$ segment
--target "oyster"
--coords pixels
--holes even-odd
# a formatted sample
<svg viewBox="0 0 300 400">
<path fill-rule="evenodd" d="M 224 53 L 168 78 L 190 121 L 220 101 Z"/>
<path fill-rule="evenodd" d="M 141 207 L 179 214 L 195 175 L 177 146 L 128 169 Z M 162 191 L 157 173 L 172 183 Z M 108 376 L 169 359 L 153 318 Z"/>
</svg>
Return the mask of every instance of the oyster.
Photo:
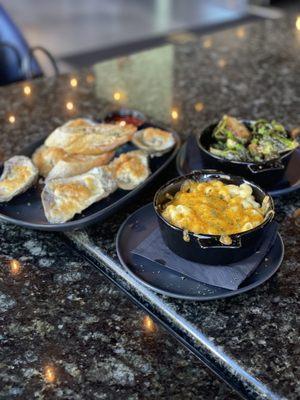
<svg viewBox="0 0 300 400">
<path fill-rule="evenodd" d="M 36 150 L 32 156 L 32 160 L 38 169 L 41 176 L 47 177 L 49 173 L 56 164 L 65 157 L 68 155 L 62 148 L 54 147 L 48 147 L 43 145 Z"/>
<path fill-rule="evenodd" d="M 34 184 L 38 177 L 38 170 L 29 158 L 24 156 L 14 156 L 5 162 L 3 172 L 0 178 L 0 202 L 5 202 L 10 200 L 14 197 L 26 191 L 30 187 Z"/>
<path fill-rule="evenodd" d="M 105 165 L 109 163 L 114 156 L 115 152 L 111 151 L 98 155 L 89 155 L 73 154 L 67 155 L 56 164 L 51 170 L 47 177 L 47 180 L 61 178 L 65 178 L 75 176 L 86 172 L 93 168 Z"/>
<path fill-rule="evenodd" d="M 87 118 L 78 118 L 71 120 L 66 123 L 60 127 L 61 129 L 68 128 L 69 128 L 88 127 L 97 125 L 97 123 Z"/>
<path fill-rule="evenodd" d="M 73 218 L 76 214 L 80 214 L 81 212 L 92 204 L 106 197 L 117 189 L 117 185 L 108 167 L 104 166 L 95 168 L 84 174 L 68 178 L 63 178 L 48 180 L 42 192 L 42 201 L 46 218 L 51 223 L 63 223 Z"/>
<path fill-rule="evenodd" d="M 175 139 L 172 133 L 156 128 L 150 127 L 140 130 L 138 130 L 133 136 L 132 142 L 139 148 L 145 151 L 154 156 L 159 156 L 170 150 L 175 144 Z"/>
<path fill-rule="evenodd" d="M 63 126 L 57 129 L 49 135 L 44 144 L 49 147 L 59 147 L 64 149 L 68 153 L 95 155 L 110 151 L 131 140 L 133 134 L 137 128 L 132 125 L 126 125 L 124 126 L 113 124 L 100 123 L 93 126 L 85 126 L 73 127 Z"/>
<path fill-rule="evenodd" d="M 117 182 L 118 187 L 125 190 L 132 190 L 141 183 L 149 176 L 151 172 L 149 168 L 148 161 L 148 154 L 140 150 L 136 150 L 121 154 L 120 156 L 112 161 L 109 166 Z"/>
</svg>

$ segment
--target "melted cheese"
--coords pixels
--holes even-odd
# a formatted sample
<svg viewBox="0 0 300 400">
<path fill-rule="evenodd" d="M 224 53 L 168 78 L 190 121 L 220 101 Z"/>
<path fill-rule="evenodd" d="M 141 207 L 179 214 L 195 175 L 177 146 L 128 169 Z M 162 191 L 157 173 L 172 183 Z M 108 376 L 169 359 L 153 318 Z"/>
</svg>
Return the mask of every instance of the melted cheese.
<svg viewBox="0 0 300 400">
<path fill-rule="evenodd" d="M 142 182 L 149 176 L 150 172 L 148 165 L 148 160 L 147 155 L 143 152 L 139 150 L 135 150 L 130 152 L 122 154 L 112 162 L 110 166 L 120 188 L 126 190 L 130 190 L 137 186 Z"/>
<path fill-rule="evenodd" d="M 54 181 L 53 185 L 53 191 L 55 198 L 55 205 L 52 211 L 53 214 L 62 215 L 73 215 L 80 212 L 85 208 L 87 203 L 89 203 L 89 199 L 98 194 L 99 196 L 99 190 L 104 193 L 104 190 L 97 185 L 97 180 L 95 177 L 87 176 L 81 182 L 77 181 L 65 183 L 61 182 L 58 183 Z"/>
<path fill-rule="evenodd" d="M 7 195 L 15 191 L 20 187 L 27 183 L 27 181 L 31 178 L 32 174 L 32 173 L 31 169 L 27 166 L 17 165 L 13 165 L 15 166 L 11 166 L 10 171 L 8 175 L 4 180 L 0 181 L 0 190 Z"/>
<path fill-rule="evenodd" d="M 173 140 L 173 135 L 169 132 L 156 128 L 146 128 L 143 132 L 142 139 L 144 143 L 156 150 L 160 150 L 165 148 L 165 147 L 170 145 L 170 142 L 173 143 L 174 139 Z"/>
<path fill-rule="evenodd" d="M 186 181 L 175 195 L 173 199 L 167 203 L 161 215 L 170 223 L 178 227 L 193 233 L 217 235 L 228 235 L 243 232 L 253 228 L 259 225 L 263 222 L 266 211 L 266 209 L 256 202 L 252 193 L 252 189 L 248 184 L 243 184 L 239 186 L 233 185 L 227 185 L 220 181 L 214 180 L 205 182 Z"/>
</svg>

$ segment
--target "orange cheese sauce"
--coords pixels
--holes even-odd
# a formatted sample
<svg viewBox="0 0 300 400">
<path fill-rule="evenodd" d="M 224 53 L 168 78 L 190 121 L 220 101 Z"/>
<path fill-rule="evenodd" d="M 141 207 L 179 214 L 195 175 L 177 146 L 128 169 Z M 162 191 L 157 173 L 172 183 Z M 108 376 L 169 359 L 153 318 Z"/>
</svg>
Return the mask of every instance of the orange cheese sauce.
<svg viewBox="0 0 300 400">
<path fill-rule="evenodd" d="M 255 200 L 252 194 L 252 189 L 248 184 L 243 184 L 239 186 L 227 184 L 217 180 L 213 180 L 206 182 L 186 181 L 175 195 L 165 206 L 162 215 L 168 222 L 178 227 L 190 232 L 202 234 L 221 235 L 228 235 L 243 232 L 253 228 L 259 225 L 264 221 L 265 211 Z"/>
<path fill-rule="evenodd" d="M 29 167 L 25 166 L 17 165 L 13 166 L 12 166 L 8 175 L 4 180 L 0 181 L 0 190 L 7 194 L 13 192 L 26 184 L 29 178 L 31 178 L 32 174 L 32 173 Z"/>
</svg>

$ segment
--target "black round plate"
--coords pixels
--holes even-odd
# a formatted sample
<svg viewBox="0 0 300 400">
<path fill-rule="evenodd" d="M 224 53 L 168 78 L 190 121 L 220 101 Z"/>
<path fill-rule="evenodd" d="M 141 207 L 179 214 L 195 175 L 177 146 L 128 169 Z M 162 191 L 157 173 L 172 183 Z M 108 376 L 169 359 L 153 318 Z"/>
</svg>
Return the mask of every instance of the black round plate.
<svg viewBox="0 0 300 400">
<path fill-rule="evenodd" d="M 248 291 L 262 284 L 270 278 L 278 269 L 282 261 L 284 253 L 284 248 L 282 240 L 279 233 L 267 257 L 258 267 L 253 274 L 246 279 L 237 290 L 230 290 L 202 283 L 186 277 L 184 278 L 179 274 L 171 270 L 149 260 L 145 259 L 141 262 L 134 261 L 131 251 L 153 231 L 158 225 L 157 218 L 154 211 L 152 203 L 150 203 L 138 210 L 127 218 L 120 228 L 117 236 L 116 243 L 117 253 L 120 261 L 126 270 L 145 285 L 157 292 L 171 297 L 183 299 L 204 301 L 229 297 L 237 295 Z"/>
<path fill-rule="evenodd" d="M 191 173 L 193 170 L 206 169 L 210 166 L 205 164 L 198 149 L 196 137 L 192 134 L 181 148 L 178 153 L 176 161 L 177 170 L 180 175 L 185 175 Z M 300 147 L 294 151 L 285 173 L 283 179 L 277 182 L 274 182 L 274 185 L 266 189 L 271 196 L 275 197 L 287 194 L 300 188 Z"/>
<path fill-rule="evenodd" d="M 41 192 L 43 188 L 43 184 L 38 183 L 23 194 L 17 196 L 7 203 L 0 203 L 0 218 L 1 220 L 32 229 L 47 231 L 65 231 L 75 229 L 79 229 L 103 220 L 123 206 L 148 186 L 163 169 L 165 169 L 175 156 L 180 146 L 180 139 L 177 133 L 173 131 L 172 132 L 176 140 L 176 145 L 173 150 L 159 157 L 150 158 L 150 163 L 151 175 L 140 185 L 132 191 L 126 191 L 119 189 L 108 197 L 90 206 L 79 215 L 75 216 L 72 220 L 61 224 L 52 224 L 48 222 L 45 216 L 41 200 Z M 44 137 L 27 148 L 21 153 L 30 157 L 36 148 L 44 142 Z M 127 143 L 118 149 L 117 154 L 137 149 L 133 144 Z M 0 175 L 2 172 L 2 166 L 0 166 Z M 151 125 L 145 124 L 142 127 Z"/>
</svg>

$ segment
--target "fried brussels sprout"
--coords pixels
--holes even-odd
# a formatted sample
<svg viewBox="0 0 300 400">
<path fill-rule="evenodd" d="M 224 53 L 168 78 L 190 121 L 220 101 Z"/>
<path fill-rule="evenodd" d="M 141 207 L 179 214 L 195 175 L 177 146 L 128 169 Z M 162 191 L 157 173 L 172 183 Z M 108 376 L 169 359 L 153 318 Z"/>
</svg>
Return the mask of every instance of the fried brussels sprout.
<svg viewBox="0 0 300 400">
<path fill-rule="evenodd" d="M 283 153 L 295 149 L 298 145 L 297 141 L 291 138 L 281 123 L 274 121 L 269 122 L 265 120 L 259 120 L 251 123 L 249 128 L 240 121 L 235 118 L 226 115 L 220 120 L 213 133 L 213 138 L 215 141 L 210 147 L 210 152 L 218 156 L 229 160 L 253 162 L 263 162 L 277 158 Z"/>
</svg>

